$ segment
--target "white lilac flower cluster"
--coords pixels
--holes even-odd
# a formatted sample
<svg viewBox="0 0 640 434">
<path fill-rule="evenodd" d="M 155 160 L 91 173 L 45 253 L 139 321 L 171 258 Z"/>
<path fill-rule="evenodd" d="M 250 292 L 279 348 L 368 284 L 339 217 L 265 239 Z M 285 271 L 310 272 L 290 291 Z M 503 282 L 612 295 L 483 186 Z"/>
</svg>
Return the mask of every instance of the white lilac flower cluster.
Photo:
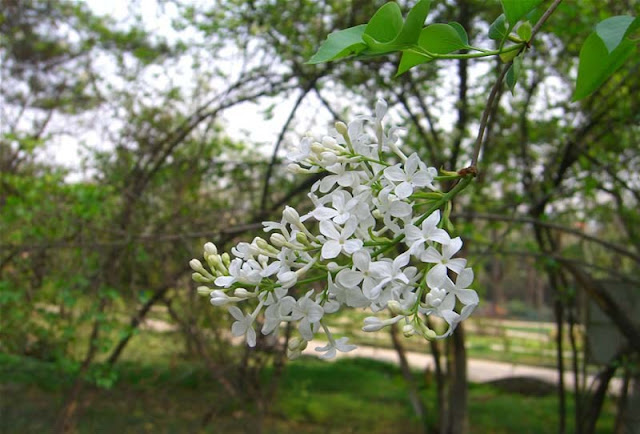
<svg viewBox="0 0 640 434">
<path fill-rule="evenodd" d="M 399 322 L 406 337 L 418 333 L 428 339 L 442 338 L 451 334 L 458 323 L 469 316 L 479 301 L 476 291 L 468 288 L 474 277 L 472 269 L 466 267 L 466 259 L 454 257 L 463 246 L 460 237 L 452 238 L 444 228 L 451 226 L 446 215 L 440 215 L 453 195 L 438 191 L 432 182 L 438 180 L 436 169 L 425 165 L 415 153 L 407 157 L 398 147 L 395 127 L 385 130 L 382 122 L 387 110 L 387 104 L 381 100 L 376 104 L 375 117 L 360 117 L 348 124 L 338 122 L 334 133 L 317 141 L 307 137 L 302 140 L 299 151 L 287 155 L 293 162 L 288 168 L 295 173 L 328 173 L 312 187 L 309 196 L 316 208 L 302 216 L 292 207 L 286 207 L 280 222 L 264 222 L 264 231 L 270 233 L 269 241 L 257 236 L 251 243 L 240 242 L 227 253 L 219 254 L 214 243 L 204 244 L 204 256 L 208 269 L 197 259 L 190 261 L 194 281 L 215 286 L 213 291 L 207 286 L 198 287 L 199 292 L 209 294 L 213 305 L 226 306 L 233 319 L 232 334 L 237 337 L 244 336 L 249 346 L 256 345 L 255 325 L 260 324 L 263 335 L 278 334 L 282 322 L 296 322 L 299 335 L 288 342 L 289 358 L 298 357 L 321 328 L 327 336 L 328 345 L 316 348 L 324 359 L 334 357 L 337 351 L 350 351 L 356 348 L 345 338 L 335 339 L 324 319 L 325 315 L 335 313 L 343 306 L 391 312 L 387 320 L 373 316 L 365 318 L 363 330 L 370 333 Z M 427 315 L 441 317 L 448 326 L 440 336 L 424 323 Z M 251 300 L 253 308 L 245 313 L 236 305 Z M 401 161 L 396 164 L 388 163 L 389 158 Z"/>
</svg>

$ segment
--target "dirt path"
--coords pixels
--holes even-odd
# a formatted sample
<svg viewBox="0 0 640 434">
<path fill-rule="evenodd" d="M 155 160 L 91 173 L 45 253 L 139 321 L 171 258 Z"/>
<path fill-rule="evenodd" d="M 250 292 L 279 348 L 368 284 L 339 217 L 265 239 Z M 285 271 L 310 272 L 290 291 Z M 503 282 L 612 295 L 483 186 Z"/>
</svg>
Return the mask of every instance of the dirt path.
<svg viewBox="0 0 640 434">
<path fill-rule="evenodd" d="M 468 381 L 480 383 L 511 377 L 528 377 L 538 379 L 551 384 L 558 384 L 558 375 L 556 370 L 548 368 L 477 359 L 468 359 Z M 360 357 L 378 360 L 398 364 L 398 357 L 395 350 L 365 346 L 359 346 L 356 350 L 346 353 L 338 353 L 336 359 L 348 357 Z M 413 352 L 407 352 L 406 356 L 411 367 L 415 369 L 434 369 L 434 363 L 432 355 Z M 621 389 L 621 379 L 613 378 L 609 386 L 609 393 L 618 396 Z M 304 353 L 310 355 L 318 354 L 313 350 L 318 346 L 324 346 L 325 342 L 311 341 Z M 574 380 L 572 373 L 566 372 L 564 376 L 566 390 L 573 390 Z M 593 376 L 588 376 L 588 385 L 593 381 Z"/>
<path fill-rule="evenodd" d="M 468 381 L 479 383 L 513 377 L 525 377 L 534 378 L 552 384 L 557 384 L 558 380 L 557 370 L 549 368 L 478 359 L 468 359 Z M 368 346 L 359 346 L 356 350 L 346 353 L 338 352 L 336 358 L 353 358 L 358 357 L 367 358 L 398 364 L 398 357 L 395 350 Z M 406 352 L 407 359 L 412 368 L 424 370 L 428 367 L 434 371 L 434 364 L 433 357 L 429 354 L 413 352 Z M 143 328 L 164 332 L 176 329 L 175 325 L 159 320 L 146 319 L 143 324 Z M 609 393 L 618 396 L 621 389 L 621 382 L 620 378 L 613 378 L 609 386 Z M 317 356 L 314 348 L 326 345 L 326 342 L 310 341 L 304 355 Z M 572 372 L 566 372 L 564 376 L 566 390 L 573 390 L 574 378 Z M 591 384 L 594 376 L 588 376 L 586 384 Z M 244 344 L 241 339 L 231 339 L 239 344 Z"/>
</svg>

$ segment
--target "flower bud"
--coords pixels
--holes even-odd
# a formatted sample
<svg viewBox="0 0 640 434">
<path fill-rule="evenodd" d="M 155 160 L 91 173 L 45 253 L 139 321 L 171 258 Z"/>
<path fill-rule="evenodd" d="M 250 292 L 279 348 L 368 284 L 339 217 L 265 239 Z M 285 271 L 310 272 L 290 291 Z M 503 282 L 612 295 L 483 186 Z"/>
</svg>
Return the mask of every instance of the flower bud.
<svg viewBox="0 0 640 434">
<path fill-rule="evenodd" d="M 317 142 L 314 142 L 311 146 L 311 150 L 316 154 L 320 154 L 326 151 L 326 148 L 321 144 Z"/>
<path fill-rule="evenodd" d="M 327 264 L 327 269 L 330 271 L 336 271 L 341 268 L 336 262 L 332 261 Z"/>
<path fill-rule="evenodd" d="M 217 306 L 223 306 L 231 302 L 232 300 L 221 290 L 215 290 L 211 292 L 211 297 L 210 301 L 212 305 Z"/>
<path fill-rule="evenodd" d="M 300 224 L 300 217 L 297 211 L 293 208 L 289 206 L 286 206 L 284 211 L 283 212 L 283 217 L 285 221 L 292 225 L 296 226 L 296 225 Z"/>
<path fill-rule="evenodd" d="M 295 338 L 290 339 L 288 343 L 288 349 L 293 352 L 300 352 L 306 349 L 308 342 L 298 337 L 293 337 Z"/>
<path fill-rule="evenodd" d="M 207 255 L 216 255 L 218 252 L 216 247 L 215 244 L 214 244 L 210 242 L 206 242 L 204 246 L 204 250 Z"/>
<path fill-rule="evenodd" d="M 299 165 L 294 163 L 292 163 L 287 166 L 287 170 L 292 173 L 296 174 L 300 174 L 305 173 L 304 169 Z"/>
<path fill-rule="evenodd" d="M 203 273 L 203 272 L 206 273 L 202 264 L 198 259 L 192 259 L 189 263 L 189 264 L 193 271 Z"/>
<path fill-rule="evenodd" d="M 331 152 L 322 152 L 320 156 L 323 164 L 328 166 L 334 164 L 338 161 L 338 159 L 337 155 Z"/>
<path fill-rule="evenodd" d="M 346 124 L 343 122 L 339 121 L 335 123 L 335 127 L 338 133 L 343 136 L 347 136 L 348 134 L 348 128 Z"/>
<path fill-rule="evenodd" d="M 228 268 L 231 262 L 231 259 L 228 253 L 226 252 L 221 255 L 222 262 L 224 265 L 224 266 Z"/>
<path fill-rule="evenodd" d="M 272 246 L 271 246 L 263 239 L 259 237 L 255 237 L 254 241 L 257 246 L 258 247 L 263 250 L 271 250 Z"/>
<path fill-rule="evenodd" d="M 216 271 L 216 275 L 220 273 L 224 275 L 228 274 L 228 270 L 227 269 L 222 262 L 221 256 L 219 255 L 211 255 L 207 258 L 210 266 Z"/>
<path fill-rule="evenodd" d="M 401 305 L 397 300 L 392 300 L 388 301 L 387 306 L 389 310 L 394 316 L 397 315 L 401 315 L 405 314 L 404 310 Z"/>
<path fill-rule="evenodd" d="M 234 294 L 236 297 L 243 298 L 248 298 L 252 296 L 254 294 L 248 291 L 244 288 L 242 288 L 240 287 L 235 289 Z"/>
<path fill-rule="evenodd" d="M 212 289 L 206 286 L 199 286 L 197 289 L 198 296 L 199 295 L 204 295 L 208 296 L 212 293 Z"/>
<path fill-rule="evenodd" d="M 283 247 L 286 243 L 287 245 L 287 240 L 282 234 L 278 233 L 273 233 L 270 238 L 271 243 L 275 246 L 278 247 Z"/>
<path fill-rule="evenodd" d="M 383 321 L 376 317 L 368 317 L 364 319 L 364 325 L 362 329 L 363 331 L 368 332 L 373 332 L 381 330 L 386 325 Z"/>
<path fill-rule="evenodd" d="M 196 272 L 192 274 L 192 280 L 199 283 L 212 283 L 213 281 L 209 278 L 206 277 L 199 273 Z"/>
<path fill-rule="evenodd" d="M 309 244 L 308 238 L 307 235 L 301 232 L 297 232 L 295 236 L 296 236 L 296 240 L 303 245 L 308 246 Z"/>
<path fill-rule="evenodd" d="M 411 324 L 405 324 L 402 329 L 403 333 L 404 336 L 408 338 L 409 337 L 413 336 L 415 333 L 415 329 L 413 325 Z"/>
</svg>

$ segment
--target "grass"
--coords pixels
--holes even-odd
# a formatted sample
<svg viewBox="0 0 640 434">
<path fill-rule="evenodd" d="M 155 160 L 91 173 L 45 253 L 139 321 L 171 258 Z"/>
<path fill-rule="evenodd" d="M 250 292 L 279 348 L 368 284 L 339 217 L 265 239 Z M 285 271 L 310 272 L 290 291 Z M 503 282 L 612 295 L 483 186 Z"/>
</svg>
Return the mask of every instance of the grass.
<svg viewBox="0 0 640 434">
<path fill-rule="evenodd" d="M 250 409 L 236 406 L 199 363 L 183 361 L 176 363 L 160 363 L 124 362 L 116 367 L 118 380 L 111 390 L 88 385 L 80 408 L 77 429 L 78 433 L 238 433 L 255 431 L 255 420 Z M 265 433 L 419 433 L 419 422 L 413 414 L 407 396 L 405 384 L 397 367 L 381 362 L 363 359 L 344 359 L 330 363 L 308 357 L 288 364 L 270 416 L 265 421 Z M 0 433 L 31 433 L 50 432 L 66 392 L 72 383 L 74 368 L 72 364 L 54 364 L 33 359 L 0 354 L 0 396 L 11 398 L 1 400 Z M 508 393 L 489 385 L 471 385 L 469 390 L 470 420 L 471 433 L 551 433 L 557 430 L 557 402 L 555 396 L 534 397 Z M 435 386 L 421 381 L 424 400 L 431 415 L 435 413 Z M 597 432 L 611 432 L 613 423 L 612 404 L 608 403 Z M 208 424 L 202 426 L 203 417 L 213 408 L 218 411 Z M 572 414 L 572 404 L 570 400 L 568 414 Z"/>
</svg>

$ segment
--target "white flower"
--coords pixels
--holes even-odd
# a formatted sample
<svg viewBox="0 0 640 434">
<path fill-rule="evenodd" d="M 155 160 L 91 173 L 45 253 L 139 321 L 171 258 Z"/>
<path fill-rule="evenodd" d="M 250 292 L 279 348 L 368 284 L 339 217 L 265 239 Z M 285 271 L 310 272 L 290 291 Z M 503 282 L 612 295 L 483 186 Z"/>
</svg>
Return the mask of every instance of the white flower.
<svg viewBox="0 0 640 434">
<path fill-rule="evenodd" d="M 336 340 L 330 339 L 329 343 L 325 346 L 321 347 L 316 347 L 315 350 L 319 352 L 324 352 L 326 353 L 320 356 L 321 359 L 330 359 L 336 357 L 336 351 L 347 352 L 351 351 L 357 348 L 357 346 L 348 343 L 348 337 L 344 337 Z"/>
<path fill-rule="evenodd" d="M 235 297 L 229 297 L 224 291 L 220 290 L 215 290 L 210 293 L 210 301 L 212 305 L 217 306 L 223 306 L 230 303 L 239 301 L 242 299 Z"/>
<path fill-rule="evenodd" d="M 437 226 L 440 221 L 440 211 L 436 210 L 422 222 L 421 229 L 411 224 L 406 225 L 404 229 L 406 245 L 410 247 L 410 252 L 417 257 L 420 257 L 425 250 L 425 243 L 432 241 L 434 241 L 444 245 L 452 241 L 447 231 L 437 227 Z"/>
<path fill-rule="evenodd" d="M 432 182 L 437 174 L 436 169 L 431 167 L 427 168 L 425 164 L 420 159 L 415 152 L 405 161 L 404 166 L 401 164 L 394 165 L 384 170 L 384 176 L 389 180 L 393 182 L 399 182 L 394 191 L 398 198 L 403 199 L 408 197 L 413 193 L 414 187 L 427 187 L 434 189 Z"/>
<path fill-rule="evenodd" d="M 285 296 L 267 307 L 265 311 L 265 320 L 261 332 L 266 335 L 276 330 L 280 323 L 288 318 L 291 314 L 296 303 L 296 300 L 290 296 Z"/>
<path fill-rule="evenodd" d="M 237 320 L 232 325 L 232 335 L 238 337 L 245 336 L 247 344 L 253 348 L 256 344 L 256 333 L 252 325 L 253 325 L 254 317 L 249 314 L 245 316 L 239 308 L 235 306 L 232 306 L 228 308 L 229 313 Z"/>
<path fill-rule="evenodd" d="M 455 285 L 448 276 L 444 276 L 442 283 L 441 281 L 442 288 L 453 294 L 465 305 L 477 305 L 479 302 L 479 298 L 476 291 L 467 288 L 473 282 L 474 276 L 473 270 L 470 268 L 466 268 L 457 275 Z"/>
<path fill-rule="evenodd" d="M 300 142 L 299 148 L 287 154 L 287 159 L 294 162 L 301 162 L 309 157 L 311 153 L 311 147 L 312 141 L 311 137 L 304 137 Z"/>
<path fill-rule="evenodd" d="M 335 226 L 330 220 L 321 221 L 319 226 L 320 232 L 329 239 L 323 245 L 321 251 L 321 255 L 323 259 L 329 259 L 336 258 L 342 252 L 350 255 L 362 248 L 364 242 L 359 239 L 349 239 L 354 233 L 357 225 L 356 218 L 350 218 L 339 233 Z"/>
<path fill-rule="evenodd" d="M 462 247 L 462 241 L 460 237 L 456 237 L 446 244 L 442 244 L 442 253 L 430 246 L 420 257 L 421 261 L 428 263 L 434 263 L 436 264 L 428 273 L 441 278 L 446 274 L 446 270 L 449 269 L 459 274 L 466 266 L 466 259 L 460 258 L 452 259 L 452 256 L 456 254 Z"/>
<path fill-rule="evenodd" d="M 379 261 L 372 262 L 370 254 L 365 248 L 354 253 L 352 257 L 355 270 L 344 269 L 340 271 L 336 277 L 336 281 L 345 287 L 350 288 L 357 287 L 362 281 L 362 292 L 368 299 L 372 300 L 376 299 L 379 294 L 379 289 L 374 294 L 374 288 L 378 287 L 381 281 L 388 273 L 389 264 L 385 262 Z"/>
<path fill-rule="evenodd" d="M 291 315 L 293 320 L 299 321 L 298 329 L 303 339 L 309 341 L 313 339 L 314 332 L 313 327 L 315 325 L 321 320 L 324 314 L 324 309 L 317 303 L 309 298 L 313 291 L 312 289 L 292 307 L 292 313 Z"/>
<path fill-rule="evenodd" d="M 321 205 L 316 208 L 310 214 L 319 221 L 322 221 L 330 219 L 337 224 L 343 224 L 351 217 L 351 213 L 359 202 L 353 198 L 349 192 L 342 190 L 336 190 L 331 195 L 332 203 L 333 207 L 328 207 Z"/>
<path fill-rule="evenodd" d="M 354 187 L 360 183 L 360 172 L 352 171 L 348 170 L 347 164 L 337 163 L 328 167 L 325 169 L 334 174 L 325 176 L 320 182 L 319 187 L 320 192 L 326 193 L 333 188 L 336 183 L 343 187 Z"/>
<path fill-rule="evenodd" d="M 337 283 L 334 283 L 330 272 L 328 274 L 328 290 L 330 294 L 334 296 L 339 303 L 345 304 L 350 307 L 359 308 L 367 306 L 372 302 L 364 296 L 358 287 L 347 288 Z"/>
</svg>

